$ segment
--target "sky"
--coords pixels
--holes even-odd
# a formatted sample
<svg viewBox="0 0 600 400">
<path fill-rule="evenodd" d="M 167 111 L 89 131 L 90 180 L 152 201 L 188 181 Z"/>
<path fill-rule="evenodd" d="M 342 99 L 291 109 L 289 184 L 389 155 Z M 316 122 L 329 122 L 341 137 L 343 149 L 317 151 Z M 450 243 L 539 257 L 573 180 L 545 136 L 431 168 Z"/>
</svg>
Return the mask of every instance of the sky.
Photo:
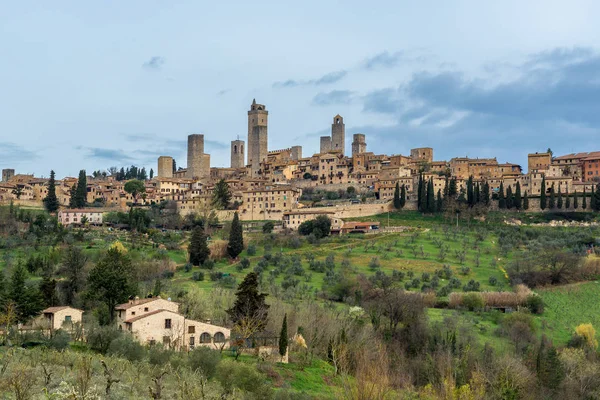
<svg viewBox="0 0 600 400">
<path fill-rule="evenodd" d="M 229 167 L 230 141 L 247 136 L 247 112 L 254 97 L 269 110 L 269 150 L 302 145 L 305 157 L 319 151 L 319 136 L 329 134 L 334 115 L 343 115 L 346 126 L 346 151 L 349 155 L 353 133 L 365 133 L 369 152 L 407 155 L 413 147 L 434 147 L 434 160 L 449 160 L 453 157 L 497 157 L 498 161 L 527 165 L 527 153 L 552 149 L 555 155 L 600 149 L 600 1 L 585 1 L 465 1 L 358 1 L 350 0 L 258 1 L 51 1 L 4 0 L 0 6 L 0 168 L 15 168 L 18 172 L 47 176 L 52 168 L 58 177 L 75 176 L 81 168 L 90 171 L 132 165 L 156 169 L 159 155 L 174 156 L 178 166 L 185 166 L 187 134 L 203 133 L 212 166 Z"/>
</svg>

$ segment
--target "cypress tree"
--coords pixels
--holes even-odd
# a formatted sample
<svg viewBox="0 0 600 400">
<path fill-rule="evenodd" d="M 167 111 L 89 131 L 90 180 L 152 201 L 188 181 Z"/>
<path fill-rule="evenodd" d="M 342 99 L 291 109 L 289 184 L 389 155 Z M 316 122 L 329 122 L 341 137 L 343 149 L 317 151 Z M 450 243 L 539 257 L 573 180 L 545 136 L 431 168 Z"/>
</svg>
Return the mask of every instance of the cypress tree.
<svg viewBox="0 0 600 400">
<path fill-rule="evenodd" d="M 592 202 L 594 211 L 600 211 L 600 182 L 597 186 L 595 191 L 593 195 L 594 202 L 593 203 Z"/>
<path fill-rule="evenodd" d="M 450 181 L 449 190 L 448 192 L 449 196 L 454 197 L 458 194 L 456 178 L 452 178 Z"/>
<path fill-rule="evenodd" d="M 417 193 L 418 199 L 417 197 L 418 210 L 420 211 L 424 211 L 424 185 L 423 178 L 422 174 L 420 174 L 418 184 L 418 189 Z"/>
<path fill-rule="evenodd" d="M 288 345 L 287 322 L 287 314 L 284 314 L 284 318 L 282 324 L 279 340 L 279 353 L 281 357 L 284 357 L 287 352 Z"/>
<path fill-rule="evenodd" d="M 153 179 L 154 175 L 154 173 L 153 168 L 150 169 L 149 178 L 152 179 Z"/>
<path fill-rule="evenodd" d="M 400 205 L 402 209 L 405 206 L 406 202 L 406 186 L 403 184 L 401 188 L 400 199 Z"/>
<path fill-rule="evenodd" d="M 428 183 L 427 186 L 427 212 L 431 213 L 435 212 L 435 194 L 434 190 L 433 179 L 431 178 Z"/>
<path fill-rule="evenodd" d="M 565 208 L 566 210 L 570 209 L 571 205 L 571 199 L 569 194 L 568 189 L 567 189 L 565 197 Z"/>
<path fill-rule="evenodd" d="M 478 182 L 475 187 L 474 194 L 474 202 L 475 204 L 479 204 L 481 201 L 481 194 L 480 185 Z"/>
<path fill-rule="evenodd" d="M 482 201 L 486 206 L 489 206 L 490 202 L 490 197 L 491 199 L 490 192 L 490 188 L 488 183 L 486 182 L 484 182 L 483 186 L 483 190 L 481 195 Z"/>
<path fill-rule="evenodd" d="M 400 189 L 399 182 L 396 182 L 394 193 L 393 202 L 394 208 L 398 210 L 399 209 L 401 208 Z"/>
<path fill-rule="evenodd" d="M 473 177 L 472 175 L 468 177 L 467 186 L 467 203 L 471 208 L 474 204 L 474 192 L 473 181 Z"/>
<path fill-rule="evenodd" d="M 584 211 L 587 209 L 587 198 L 586 189 L 584 185 L 583 196 L 582 206 Z"/>
<path fill-rule="evenodd" d="M 562 209 L 563 204 L 562 193 L 561 186 L 559 182 L 558 188 L 557 203 L 557 207 L 558 209 Z"/>
<path fill-rule="evenodd" d="M 576 211 L 577 210 L 579 206 L 578 201 L 577 191 L 575 189 L 573 196 L 573 207 Z"/>
<path fill-rule="evenodd" d="M 75 192 L 75 208 L 84 208 L 87 203 L 87 179 L 85 170 L 81 170 L 79 175 Z"/>
<path fill-rule="evenodd" d="M 549 201 L 548 205 L 550 209 L 554 209 L 556 205 L 556 197 L 555 192 L 554 185 L 553 183 L 550 189 L 550 194 Z"/>
<path fill-rule="evenodd" d="M 445 199 L 448 195 L 449 193 L 449 178 L 446 174 L 445 181 L 443 195 Z"/>
<path fill-rule="evenodd" d="M 440 189 L 438 189 L 437 196 L 437 198 L 436 211 L 439 212 L 443 211 L 443 202 L 442 193 Z"/>
<path fill-rule="evenodd" d="M 76 184 L 74 184 L 71 188 L 69 194 L 70 192 L 69 207 L 72 208 L 76 208 L 77 201 L 76 196 Z"/>
<path fill-rule="evenodd" d="M 509 209 L 513 208 L 514 204 L 514 199 L 511 185 L 508 185 L 508 187 L 506 191 L 506 208 Z"/>
<path fill-rule="evenodd" d="M 210 255 L 210 251 L 207 244 L 207 239 L 204 233 L 204 230 L 200 227 L 196 227 L 192 232 L 189 248 L 188 246 L 189 262 L 193 265 L 198 266 L 203 265 Z"/>
<path fill-rule="evenodd" d="M 545 175 L 542 179 L 541 185 L 540 196 L 540 206 L 541 210 L 545 210 L 547 206 L 546 192 L 546 188 Z"/>
<path fill-rule="evenodd" d="M 47 211 L 51 213 L 56 212 L 59 207 L 59 202 L 56 195 L 56 190 L 55 173 L 52 169 L 50 173 L 50 178 L 48 182 L 48 191 L 47 195 L 43 200 L 44 205 Z"/>
<path fill-rule="evenodd" d="M 527 191 L 525 191 L 523 199 L 523 208 L 524 210 L 528 210 L 529 208 L 529 202 L 528 195 Z"/>
<path fill-rule="evenodd" d="M 227 247 L 227 252 L 231 259 L 235 259 L 243 250 L 244 245 L 243 242 L 243 229 L 240 221 L 239 220 L 238 212 L 236 211 L 234 214 L 233 220 L 231 225 L 231 229 L 229 237 L 229 241 Z"/>
<path fill-rule="evenodd" d="M 505 209 L 507 205 L 506 203 L 506 199 L 504 195 L 504 188 L 503 183 L 502 181 L 499 188 L 498 197 L 498 205 L 500 209 Z"/>
<path fill-rule="evenodd" d="M 17 321 L 24 323 L 32 317 L 39 314 L 43 306 L 40 296 L 38 291 L 31 287 L 26 285 L 27 277 L 27 272 L 23 264 L 19 262 L 14 269 L 11 278 L 7 295 L 8 299 L 15 303 L 17 311 Z"/>
<path fill-rule="evenodd" d="M 522 208 L 522 199 L 520 182 L 517 182 L 516 185 L 514 200 L 514 205 L 517 210 L 523 209 Z"/>
</svg>

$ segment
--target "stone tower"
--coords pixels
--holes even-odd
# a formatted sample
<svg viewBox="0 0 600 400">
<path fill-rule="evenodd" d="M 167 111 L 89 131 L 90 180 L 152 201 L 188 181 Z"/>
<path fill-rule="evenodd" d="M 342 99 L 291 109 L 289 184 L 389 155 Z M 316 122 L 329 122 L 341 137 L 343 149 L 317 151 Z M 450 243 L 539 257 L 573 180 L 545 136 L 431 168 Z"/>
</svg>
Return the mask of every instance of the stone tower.
<svg viewBox="0 0 600 400">
<path fill-rule="evenodd" d="M 321 136 L 320 139 L 320 153 L 326 153 L 332 150 L 332 138 L 329 136 Z"/>
<path fill-rule="evenodd" d="M 353 136 L 352 149 L 352 156 L 359 155 L 357 154 L 365 153 L 367 149 L 367 145 L 366 141 L 365 136 L 364 134 L 354 134 Z"/>
<path fill-rule="evenodd" d="M 13 169 L 3 169 L 2 172 L 2 182 L 6 182 L 15 176 L 15 170 Z"/>
<path fill-rule="evenodd" d="M 343 116 L 342 118 L 339 114 L 334 117 L 332 126 L 331 145 L 331 150 L 336 151 L 340 151 L 342 155 L 344 155 L 345 149 L 345 125 L 343 121 Z"/>
<path fill-rule="evenodd" d="M 157 177 L 162 178 L 172 178 L 173 176 L 173 158 L 169 156 L 161 156 L 158 158 L 158 162 Z"/>
<path fill-rule="evenodd" d="M 248 163 L 251 167 L 252 175 L 256 176 L 260 168 L 260 162 L 266 160 L 268 152 L 268 112 L 263 104 L 257 104 L 254 98 L 250 109 L 248 112 Z"/>
<path fill-rule="evenodd" d="M 302 158 L 302 146 L 298 146 L 298 145 L 296 146 L 292 146 L 291 149 L 291 156 L 292 160 L 298 160 Z"/>
<path fill-rule="evenodd" d="M 231 168 L 241 168 L 245 167 L 244 159 L 245 161 L 244 152 L 245 142 L 239 139 L 231 142 L 231 165 L 230 163 Z"/>
<path fill-rule="evenodd" d="M 186 177 L 191 179 L 192 178 L 197 178 L 203 176 L 202 171 L 203 164 L 204 144 L 204 134 L 192 134 L 188 136 L 187 159 L 187 170 Z"/>
</svg>

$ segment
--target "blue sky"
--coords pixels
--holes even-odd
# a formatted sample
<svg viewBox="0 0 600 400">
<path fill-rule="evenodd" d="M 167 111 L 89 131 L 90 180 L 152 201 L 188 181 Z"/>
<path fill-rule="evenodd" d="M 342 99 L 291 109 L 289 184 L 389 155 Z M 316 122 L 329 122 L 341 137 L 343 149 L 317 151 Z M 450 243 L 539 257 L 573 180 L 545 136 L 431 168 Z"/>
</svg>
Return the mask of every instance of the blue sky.
<svg viewBox="0 0 600 400">
<path fill-rule="evenodd" d="M 171 155 L 184 167 L 186 138 L 190 133 L 204 133 L 213 166 L 229 166 L 229 142 L 239 136 L 246 139 L 248 107 L 254 97 L 269 110 L 269 149 L 278 149 L 300 144 L 307 156 L 318 150 L 319 136 L 328 133 L 334 114 L 345 118 L 348 151 L 353 133 L 366 133 L 369 151 L 408 155 L 410 147 L 433 146 L 436 161 L 456 156 L 491 157 L 526 165 L 526 154 L 551 147 L 556 154 L 600 149 L 600 2 L 594 1 L 352 1 L 247 1 L 241 2 L 165 1 L 4 1 L 0 9 L 0 83 L 0 168 L 14 167 L 19 172 L 46 176 L 53 168 L 59 177 L 76 175 L 79 169 L 93 170 L 134 164 L 156 169 L 157 156 Z"/>
</svg>

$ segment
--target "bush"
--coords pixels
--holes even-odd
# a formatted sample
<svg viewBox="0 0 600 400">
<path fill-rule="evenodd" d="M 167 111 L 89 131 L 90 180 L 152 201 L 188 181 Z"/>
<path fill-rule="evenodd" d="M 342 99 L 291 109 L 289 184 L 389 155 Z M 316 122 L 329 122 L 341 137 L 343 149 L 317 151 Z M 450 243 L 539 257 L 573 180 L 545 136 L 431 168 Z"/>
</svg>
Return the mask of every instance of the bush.
<svg viewBox="0 0 600 400">
<path fill-rule="evenodd" d="M 223 272 L 219 271 L 212 271 L 210 274 L 210 280 L 213 281 L 218 281 L 222 279 L 223 277 Z"/>
<path fill-rule="evenodd" d="M 249 244 L 247 249 L 247 253 L 249 256 L 253 256 L 256 255 L 257 250 L 256 249 L 256 245 L 254 244 Z"/>
<path fill-rule="evenodd" d="M 237 389 L 251 393 L 255 396 L 251 398 L 270 398 L 271 390 L 266 381 L 265 377 L 258 372 L 254 366 L 241 363 L 237 363 L 232 360 L 224 360 L 218 364 L 215 377 L 221 384 L 226 394 L 231 394 Z"/>
<path fill-rule="evenodd" d="M 211 270 L 214 268 L 215 264 L 214 260 L 208 259 L 201 265 L 201 269 L 202 268 L 206 269 Z"/>
<path fill-rule="evenodd" d="M 485 304 L 482 296 L 478 293 L 468 293 L 462 296 L 462 305 L 470 311 L 475 311 L 482 310 Z"/>
<path fill-rule="evenodd" d="M 490 276 L 489 279 L 489 284 L 492 286 L 496 286 L 498 281 L 496 277 L 492 276 Z"/>
<path fill-rule="evenodd" d="M 207 347 L 201 346 L 188 353 L 187 364 L 192 371 L 199 371 L 205 378 L 210 379 L 215 376 L 218 366 L 221 360 L 221 356 L 219 351 L 211 349 Z"/>
<path fill-rule="evenodd" d="M 87 342 L 91 349 L 102 354 L 106 354 L 112 341 L 116 339 L 122 335 L 122 332 L 118 330 L 112 326 L 94 326 L 89 328 L 87 334 Z"/>
<path fill-rule="evenodd" d="M 166 270 L 162 272 L 162 278 L 166 279 L 170 279 L 174 277 L 174 271 Z"/>
<path fill-rule="evenodd" d="M 68 347 L 71 337 L 69 333 L 61 329 L 57 329 L 53 334 L 51 338 L 46 343 L 47 347 L 60 351 L 62 351 Z"/>
<path fill-rule="evenodd" d="M 374 257 L 370 260 L 369 264 L 369 268 L 372 270 L 375 270 L 380 268 L 380 263 L 378 257 Z"/>
<path fill-rule="evenodd" d="M 191 263 L 186 263 L 184 266 L 184 270 L 185 272 L 189 272 L 191 271 L 193 266 L 192 265 Z"/>
<path fill-rule="evenodd" d="M 530 312 L 534 314 L 542 314 L 544 310 L 544 304 L 543 300 L 540 296 L 533 294 L 532 294 L 527 297 L 526 301 L 526 305 Z"/>
<path fill-rule="evenodd" d="M 204 281 L 204 276 L 205 278 L 204 272 L 200 271 L 197 271 L 192 274 L 192 280 L 195 281 Z"/>
<path fill-rule="evenodd" d="M 109 345 L 108 354 L 115 355 L 126 359 L 132 362 L 136 361 L 140 361 L 145 358 L 146 354 L 146 350 L 139 342 L 135 340 L 129 335 L 120 335 L 122 336 L 112 341 Z"/>
<path fill-rule="evenodd" d="M 468 292 L 478 292 L 480 289 L 480 283 L 474 280 L 470 280 L 463 288 L 463 291 Z"/>
<path fill-rule="evenodd" d="M 470 273 L 471 269 L 470 267 L 465 266 L 461 267 L 461 271 L 460 269 L 462 275 L 468 275 Z"/>
<path fill-rule="evenodd" d="M 274 223 L 271 221 L 267 221 L 269 222 L 264 223 L 262 227 L 262 232 L 266 234 L 270 234 L 273 231 L 274 227 Z"/>
<path fill-rule="evenodd" d="M 168 349 L 166 349 L 159 345 L 155 345 L 150 347 L 148 351 L 148 360 L 151 365 L 163 366 L 170 362 L 171 357 L 175 351 Z"/>
<path fill-rule="evenodd" d="M 236 280 L 234 276 L 230 275 L 225 275 L 227 276 L 223 276 L 218 282 L 220 286 L 227 288 L 234 288 L 236 285 Z"/>
<path fill-rule="evenodd" d="M 236 269 L 241 272 L 241 271 L 250 267 L 250 263 L 249 259 L 245 258 L 242 258 L 240 262 L 237 264 Z"/>
</svg>

